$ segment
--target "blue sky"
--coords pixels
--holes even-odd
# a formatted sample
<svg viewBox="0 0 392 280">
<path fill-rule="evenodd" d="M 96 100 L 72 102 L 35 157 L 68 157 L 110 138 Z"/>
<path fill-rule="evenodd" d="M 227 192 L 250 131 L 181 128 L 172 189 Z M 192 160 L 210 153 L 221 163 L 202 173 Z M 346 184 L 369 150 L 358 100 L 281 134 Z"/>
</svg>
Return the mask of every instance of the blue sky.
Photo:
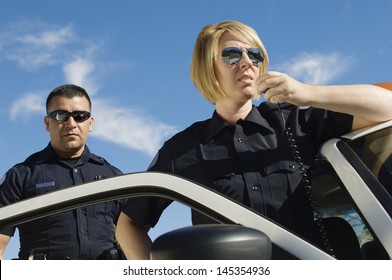
<svg viewBox="0 0 392 280">
<path fill-rule="evenodd" d="M 74 83 L 83 86 L 91 94 L 95 124 L 88 142 L 90 149 L 103 157 L 126 173 L 145 170 L 162 143 L 172 135 L 193 123 L 210 117 L 214 109 L 196 90 L 189 77 L 189 68 L 194 42 L 199 31 L 207 24 L 229 19 L 242 21 L 257 30 L 267 49 L 270 59 L 270 69 L 285 72 L 304 82 L 318 84 L 374 83 L 391 80 L 392 50 L 392 0 L 367 0 L 293 1 L 289 0 L 227 1 L 200 0 L 196 1 L 137 1 L 115 0 L 111 1 L 75 0 L 62 1 L 26 0 L 0 0 L 0 78 L 1 90 L 0 115 L 2 120 L 0 124 L 0 173 L 4 174 L 13 165 L 24 160 L 28 155 L 45 147 L 50 139 L 43 122 L 45 98 L 54 87 L 66 83 Z M 168 208 L 156 229 L 151 232 L 153 238 L 169 229 L 189 224 L 189 210 L 176 204 Z M 18 248 L 18 237 L 13 237 L 6 251 L 5 258 L 16 257 Z"/>
</svg>

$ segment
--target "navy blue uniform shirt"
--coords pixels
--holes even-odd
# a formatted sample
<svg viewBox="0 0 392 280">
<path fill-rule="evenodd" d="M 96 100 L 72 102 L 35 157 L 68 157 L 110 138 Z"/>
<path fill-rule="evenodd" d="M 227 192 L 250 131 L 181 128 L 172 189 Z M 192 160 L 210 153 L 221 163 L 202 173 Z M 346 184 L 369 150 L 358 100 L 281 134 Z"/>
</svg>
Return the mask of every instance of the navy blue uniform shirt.
<svg viewBox="0 0 392 280">
<path fill-rule="evenodd" d="M 290 127 L 299 149 L 303 163 L 307 169 L 311 166 L 321 144 L 326 140 L 343 134 L 351 130 L 352 116 L 309 107 L 301 108 L 285 103 L 281 105 L 281 112 L 276 104 L 264 102 L 258 106 L 254 106 L 245 120 L 240 120 L 234 125 L 228 125 L 215 111 L 211 119 L 195 123 L 166 142 L 149 168 L 152 171 L 160 171 L 179 175 L 200 183 L 244 204 L 308 239 L 315 238 L 314 231 L 313 214 L 304 191 L 301 172 L 298 163 L 295 159 L 287 136 L 283 133 L 285 125 Z M 163 210 L 170 204 L 171 200 L 160 198 L 145 197 L 129 199 L 122 211 L 139 224 L 155 226 Z M 210 219 L 192 210 L 192 224 L 210 223 Z"/>
<path fill-rule="evenodd" d="M 114 244 L 114 228 L 121 208 L 120 201 L 115 201 L 81 208 L 23 224 L 18 226 L 20 241 L 19 259 L 27 259 L 32 249 L 37 253 L 47 254 L 49 259 L 95 259 L 106 249 L 112 248 Z M 6 173 L 0 186 L 0 207 L 28 198 L 56 190 L 92 181 L 112 177 L 123 173 L 111 165 L 104 159 L 91 153 L 86 146 L 82 155 L 76 163 L 59 159 L 50 143 L 45 149 L 32 155 L 22 163 L 16 165 Z M 10 236 L 14 234 L 15 228 L 10 228 L 0 232 Z"/>
</svg>

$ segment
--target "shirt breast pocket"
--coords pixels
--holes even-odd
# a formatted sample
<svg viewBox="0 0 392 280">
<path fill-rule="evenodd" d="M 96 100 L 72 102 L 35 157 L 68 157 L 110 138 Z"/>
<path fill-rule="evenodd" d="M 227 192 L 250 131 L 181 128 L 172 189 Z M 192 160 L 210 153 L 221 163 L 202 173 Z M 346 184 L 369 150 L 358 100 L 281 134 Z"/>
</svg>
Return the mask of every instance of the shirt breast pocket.
<svg viewBox="0 0 392 280">
<path fill-rule="evenodd" d="M 270 165 L 264 168 L 264 173 L 268 181 L 269 185 L 269 190 L 271 197 L 271 203 L 277 210 L 284 206 L 285 203 L 290 203 L 293 196 L 297 191 L 297 189 L 301 182 L 303 175 L 301 171 L 301 166 L 297 162 L 288 160 L 283 160 Z"/>
<path fill-rule="evenodd" d="M 213 179 L 212 184 L 213 188 L 223 195 L 227 196 L 236 200 L 242 202 L 242 197 L 243 189 L 241 188 L 243 184 L 236 184 L 235 181 L 235 173 L 233 172 L 229 172 L 229 173 L 221 175 Z"/>
</svg>

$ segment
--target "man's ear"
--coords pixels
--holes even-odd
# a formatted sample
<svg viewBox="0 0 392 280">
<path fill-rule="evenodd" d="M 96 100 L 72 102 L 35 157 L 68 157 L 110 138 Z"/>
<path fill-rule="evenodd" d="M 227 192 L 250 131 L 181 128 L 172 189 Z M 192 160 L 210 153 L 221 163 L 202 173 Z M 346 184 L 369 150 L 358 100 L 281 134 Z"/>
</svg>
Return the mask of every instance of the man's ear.
<svg viewBox="0 0 392 280">
<path fill-rule="evenodd" d="M 95 118 L 91 117 L 90 120 L 89 132 L 91 132 L 93 127 L 94 119 Z"/>
<path fill-rule="evenodd" d="M 50 132 L 49 131 L 49 119 L 46 115 L 44 118 L 45 128 L 46 126 L 46 131 Z"/>
</svg>

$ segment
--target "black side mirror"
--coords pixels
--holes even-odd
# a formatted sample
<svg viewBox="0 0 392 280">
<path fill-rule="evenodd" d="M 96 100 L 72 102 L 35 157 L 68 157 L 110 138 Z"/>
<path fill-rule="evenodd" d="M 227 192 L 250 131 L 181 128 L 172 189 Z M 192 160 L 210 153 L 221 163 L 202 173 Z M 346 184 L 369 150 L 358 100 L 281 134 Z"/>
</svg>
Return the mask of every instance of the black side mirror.
<svg viewBox="0 0 392 280">
<path fill-rule="evenodd" d="M 238 225 L 232 225 L 215 224 L 211 225 L 200 225 L 187 227 L 169 232 L 158 237 L 153 243 L 151 250 L 151 258 L 154 260 L 246 260 L 264 260 L 271 259 L 271 241 L 267 235 L 255 229 L 245 227 Z"/>
</svg>

